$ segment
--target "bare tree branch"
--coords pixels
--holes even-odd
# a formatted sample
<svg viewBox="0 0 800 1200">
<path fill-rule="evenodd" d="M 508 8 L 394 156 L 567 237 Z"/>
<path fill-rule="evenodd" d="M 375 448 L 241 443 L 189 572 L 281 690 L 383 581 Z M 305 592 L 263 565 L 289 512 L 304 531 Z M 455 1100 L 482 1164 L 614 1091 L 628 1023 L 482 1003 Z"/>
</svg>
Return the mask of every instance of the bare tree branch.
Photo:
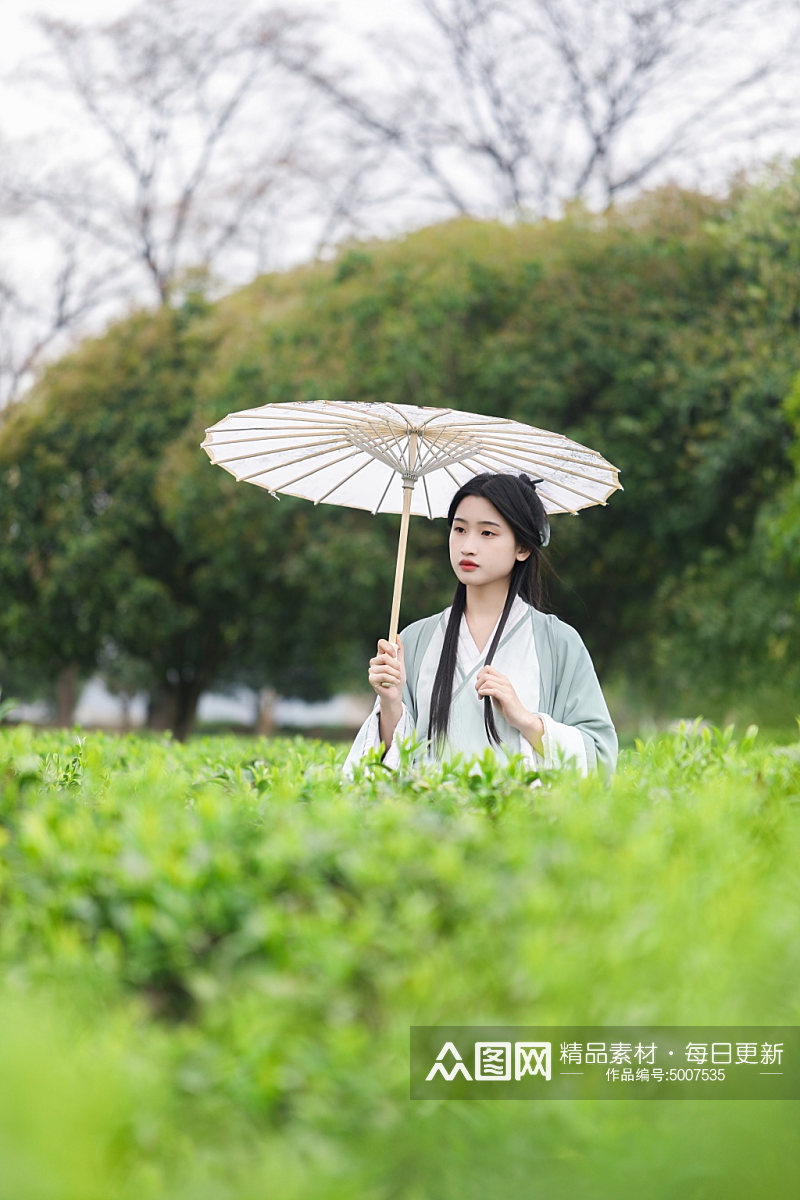
<svg viewBox="0 0 800 1200">
<path fill-rule="evenodd" d="M 44 17 L 37 22 L 49 48 L 49 57 L 17 75 L 15 90 L 26 86 L 45 101 L 60 139 L 19 145 L 4 155 L 5 172 L 0 179 L 0 261 L 7 245 L 8 270 L 0 264 L 0 403 L 19 394 L 43 358 L 66 345 L 66 333 L 119 311 L 121 301 L 168 303 L 188 273 L 200 271 L 205 278 L 235 284 L 276 263 L 264 260 L 266 245 L 283 256 L 293 223 L 326 224 L 331 187 L 352 169 L 319 144 L 331 107 L 283 66 L 285 56 L 312 67 L 316 54 L 315 21 L 297 6 L 256 10 L 252 2 L 236 13 L 209 0 L 143 0 L 121 19 L 86 26 Z M 27 280 L 13 252 L 25 239 L 45 266 Z"/>
<path fill-rule="evenodd" d="M 47 278 L 42 278 L 36 294 L 27 293 L 8 265 L 0 268 L 0 410 L 18 399 L 47 355 L 55 349 L 65 349 L 72 332 L 108 304 L 121 297 L 120 279 L 102 266 L 86 267 L 83 247 L 77 239 L 63 238 L 48 249 L 49 269 Z"/>
<path fill-rule="evenodd" d="M 796 53 L 800 45 L 800 4 L 793 0 L 420 0 L 417 7 L 427 20 L 428 38 L 405 39 L 398 33 L 371 48 L 381 54 L 386 87 L 376 92 L 354 71 L 315 62 L 311 72 L 300 61 L 287 64 L 319 91 L 338 114 L 401 158 L 415 187 L 424 179 L 436 186 L 441 202 L 456 212 L 552 214 L 559 204 L 574 197 L 602 203 L 676 165 L 699 162 L 716 136 L 717 156 L 721 137 L 732 152 L 775 125 L 788 104 L 797 115 L 800 103 L 794 83 Z"/>
<path fill-rule="evenodd" d="M 419 25 L 373 36 L 356 62 L 334 62 L 322 22 L 293 7 L 254 12 L 255 0 L 234 11 L 208 0 L 142 0 L 123 19 L 86 26 L 45 19 L 40 23 L 50 48 L 50 67 L 36 76 L 57 119 L 63 107 L 65 136 L 52 154 L 33 149 L 24 168 L 13 170 L 11 154 L 0 187 L 0 260 L 22 224 L 51 245 L 50 283 L 35 295 L 19 271 L 0 272 L 0 390 L 16 395 L 34 367 L 74 327 L 86 325 L 122 296 L 166 304 L 193 268 L 232 285 L 271 265 L 275 246 L 284 253 L 293 227 L 322 254 L 341 237 L 389 232 L 451 213 L 499 216 L 553 216 L 573 197 L 599 206 L 677 170 L 698 172 L 796 126 L 800 101 L 795 82 L 796 51 L 800 46 L 800 0 L 416 0 Z"/>
<path fill-rule="evenodd" d="M 177 0 L 145 0 L 128 15 L 112 23 L 83 27 L 48 18 L 39 20 L 56 62 L 56 78 L 79 103 L 90 128 L 102 137 L 106 151 L 81 164 L 78 186 L 63 166 L 28 186 L 30 197 L 77 232 L 139 262 L 160 304 L 166 302 L 180 272 L 197 263 L 212 266 L 214 257 L 236 237 L 253 206 L 270 191 L 279 192 L 294 164 L 311 155 L 310 105 L 279 64 L 279 53 L 289 50 L 301 61 L 314 53 L 307 36 L 309 21 L 302 13 L 276 9 L 249 17 L 231 16 L 229 10 Z M 268 149 L 270 142 L 280 143 L 284 127 L 291 126 L 295 142 L 294 162 Z M 256 135 L 258 150 L 246 164 L 245 142 Z M 265 108 L 273 113 L 273 122 L 258 121 Z M 251 177 L 255 159 L 259 178 Z"/>
</svg>

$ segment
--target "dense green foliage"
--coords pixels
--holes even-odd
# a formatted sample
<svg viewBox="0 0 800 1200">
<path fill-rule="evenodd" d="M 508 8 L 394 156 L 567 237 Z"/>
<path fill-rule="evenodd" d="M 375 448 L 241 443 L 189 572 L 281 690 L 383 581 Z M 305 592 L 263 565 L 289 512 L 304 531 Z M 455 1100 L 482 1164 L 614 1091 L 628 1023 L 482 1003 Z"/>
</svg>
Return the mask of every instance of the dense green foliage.
<svg viewBox="0 0 800 1200">
<path fill-rule="evenodd" d="M 350 664 L 352 644 L 375 590 L 351 591 L 360 559 L 379 557 L 364 522 L 349 573 L 342 569 L 350 544 L 350 515 L 327 511 L 311 524 L 308 507 L 290 500 L 279 504 L 209 468 L 195 418 L 198 374 L 217 342 L 204 305 L 197 302 L 180 310 L 138 315 L 51 370 L 39 391 L 4 425 L 0 450 L 4 486 L 0 554 L 0 669 L 5 665 L 6 689 L 18 693 L 74 664 L 85 673 L 99 666 L 112 685 L 124 691 L 149 690 L 154 723 L 183 735 L 192 722 L 198 697 L 209 684 L 234 680 L 273 685 L 300 697 L 332 690 Z M 189 425 L 193 459 L 203 459 L 207 477 L 182 461 L 180 437 Z"/>
<path fill-rule="evenodd" d="M 233 409 L 296 399 L 383 400 L 453 406 L 515 418 L 558 430 L 594 446 L 619 467 L 624 488 L 606 507 L 554 522 L 552 603 L 559 614 L 580 629 L 605 681 L 615 676 L 639 708 L 644 698 L 670 714 L 698 711 L 792 718 L 800 675 L 800 559 L 797 548 L 797 380 L 800 376 L 800 170 L 793 168 L 718 200 L 669 188 L 599 217 L 577 209 L 561 220 L 513 227 L 463 219 L 395 241 L 353 248 L 332 262 L 262 279 L 212 306 L 193 296 L 179 310 L 137 315 L 52 368 L 0 432 L 0 648 L 6 672 L 33 679 L 70 663 L 125 672 L 156 695 L 181 689 L 185 729 L 199 688 L 221 680 L 248 680 L 311 697 L 359 677 L 376 637 L 385 633 L 396 520 L 267 496 L 211 467 L 199 446 L 205 427 Z M 413 522 L 403 616 L 410 621 L 449 601 L 452 584 L 439 525 Z"/>
<path fill-rule="evenodd" d="M 190 740 L 35 734 L 27 727 L 0 730 L 0 1018 L 5 1033 L 0 1043 L 0 1194 L 14 1200 L 202 1197 L 211 1200 L 278 1194 L 286 1200 L 485 1200 L 486 1196 L 567 1198 L 795 1196 L 800 1178 L 796 1102 L 411 1102 L 408 1098 L 408 1041 L 410 1024 L 727 1024 L 797 1024 L 800 1017 L 797 862 L 800 851 L 800 743 L 777 746 L 694 726 L 625 752 L 612 784 L 561 773 L 535 789 L 523 769 L 402 769 L 396 777 L 367 767 L 352 786 L 340 780 L 341 749 L 295 741 Z"/>
</svg>

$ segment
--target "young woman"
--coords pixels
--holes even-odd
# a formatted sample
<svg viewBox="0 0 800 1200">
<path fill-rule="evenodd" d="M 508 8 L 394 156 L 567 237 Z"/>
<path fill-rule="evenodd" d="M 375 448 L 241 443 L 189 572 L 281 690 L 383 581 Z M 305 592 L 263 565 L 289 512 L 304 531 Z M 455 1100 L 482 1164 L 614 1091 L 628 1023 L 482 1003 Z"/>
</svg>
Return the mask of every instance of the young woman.
<svg viewBox="0 0 800 1200">
<path fill-rule="evenodd" d="M 519 752 L 536 768 L 572 764 L 585 774 L 594 767 L 611 774 L 617 762 L 617 738 L 588 652 L 575 629 L 541 610 L 540 555 L 549 540 L 549 524 L 534 482 L 524 475 L 481 474 L 468 481 L 455 495 L 448 512 L 450 562 L 458 580 L 452 607 L 408 626 L 394 646 L 382 638 L 369 665 L 369 681 L 377 696 L 375 707 L 356 737 L 343 769 L 347 775 L 370 748 L 388 747 L 383 760 L 387 768 L 399 765 L 398 742 L 415 734 L 426 742 L 425 759 L 482 754 L 490 745 L 501 759 Z"/>
</svg>

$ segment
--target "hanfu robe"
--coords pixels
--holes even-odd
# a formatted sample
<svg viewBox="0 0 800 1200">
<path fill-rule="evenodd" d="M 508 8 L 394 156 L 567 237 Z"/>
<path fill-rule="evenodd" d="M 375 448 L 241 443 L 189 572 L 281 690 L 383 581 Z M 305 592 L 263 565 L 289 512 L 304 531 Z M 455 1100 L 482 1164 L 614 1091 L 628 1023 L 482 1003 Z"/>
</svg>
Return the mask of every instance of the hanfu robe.
<svg viewBox="0 0 800 1200">
<path fill-rule="evenodd" d="M 572 765 L 585 775 L 594 768 L 611 775 L 616 765 L 618 741 L 589 653 L 576 630 L 551 614 L 544 614 L 516 596 L 492 665 L 509 679 L 523 707 L 540 717 L 544 726 L 541 755 L 494 707 L 496 727 L 503 744 L 491 747 L 502 762 L 510 755 L 521 754 L 533 769 Z M 402 714 L 383 762 L 389 769 L 399 766 L 399 743 L 415 734 L 425 745 L 416 758 L 429 761 L 440 758 L 481 756 L 490 745 L 484 726 L 484 699 L 477 694 L 475 681 L 495 632 L 490 635 L 483 652 L 478 650 L 464 615 L 461 622 L 447 738 L 438 754 L 427 739 L 432 691 L 450 613 L 449 609 L 414 623 L 401 632 L 407 677 L 403 695 Z M 376 697 L 375 707 L 357 734 L 342 770 L 350 777 L 354 766 L 370 749 L 381 746 L 379 728 L 380 700 Z"/>
</svg>

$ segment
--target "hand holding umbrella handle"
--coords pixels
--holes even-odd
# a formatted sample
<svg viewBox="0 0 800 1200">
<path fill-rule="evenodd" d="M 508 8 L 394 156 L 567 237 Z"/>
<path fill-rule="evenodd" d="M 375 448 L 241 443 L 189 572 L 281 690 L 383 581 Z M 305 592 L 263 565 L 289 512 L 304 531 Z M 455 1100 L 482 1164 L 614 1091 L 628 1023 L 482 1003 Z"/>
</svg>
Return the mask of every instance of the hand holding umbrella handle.
<svg viewBox="0 0 800 1200">
<path fill-rule="evenodd" d="M 398 714 L 402 705 L 402 698 L 406 680 L 406 676 L 402 643 L 393 644 L 384 639 L 379 639 L 377 646 L 377 653 L 369 662 L 369 684 L 379 696 L 382 710 L 386 707 L 397 710 Z M 382 692 L 383 688 L 392 689 L 391 694 Z"/>
</svg>

